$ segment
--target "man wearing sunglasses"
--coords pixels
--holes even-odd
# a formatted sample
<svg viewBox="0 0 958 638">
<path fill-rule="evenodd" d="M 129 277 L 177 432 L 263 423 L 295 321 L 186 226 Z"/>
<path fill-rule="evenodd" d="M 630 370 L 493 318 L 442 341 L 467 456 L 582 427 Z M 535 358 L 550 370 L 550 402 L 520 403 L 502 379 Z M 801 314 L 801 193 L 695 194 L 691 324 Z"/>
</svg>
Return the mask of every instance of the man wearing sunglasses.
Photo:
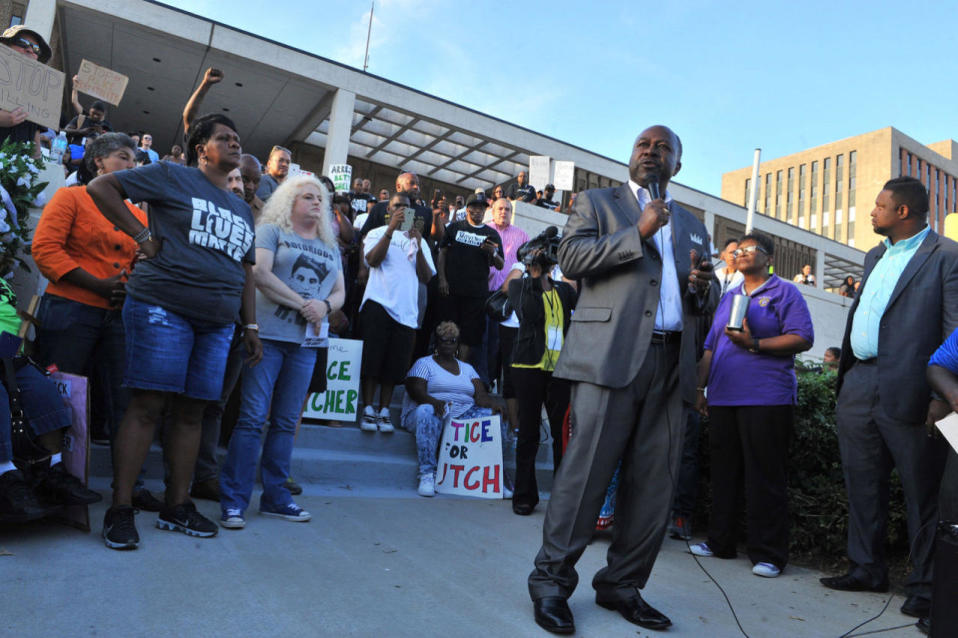
<svg viewBox="0 0 958 638">
<path fill-rule="evenodd" d="M 27 112 L 22 108 L 18 107 L 12 111 L 0 110 L 0 144 L 9 139 L 18 142 L 35 142 L 34 157 L 40 157 L 40 131 L 45 128 L 33 122 L 27 121 Z M 46 63 L 51 58 L 51 49 L 42 37 L 36 32 L 23 25 L 17 25 L 5 30 L 0 37 L 0 43 L 18 52 L 42 63 Z"/>
</svg>

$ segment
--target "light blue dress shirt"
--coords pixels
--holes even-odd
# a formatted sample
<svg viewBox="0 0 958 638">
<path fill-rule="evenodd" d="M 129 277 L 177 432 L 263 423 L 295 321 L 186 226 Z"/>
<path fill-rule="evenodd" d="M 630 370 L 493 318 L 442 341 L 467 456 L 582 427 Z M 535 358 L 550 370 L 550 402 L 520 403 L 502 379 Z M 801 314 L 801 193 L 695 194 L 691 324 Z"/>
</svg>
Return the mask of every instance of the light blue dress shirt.
<svg viewBox="0 0 958 638">
<path fill-rule="evenodd" d="M 682 315 L 682 298 L 675 263 L 672 238 L 672 226 L 670 217 L 670 222 L 653 235 L 652 239 L 663 261 L 659 302 L 655 318 L 654 331 L 681 331 L 683 326 Z M 652 199 L 650 193 L 634 181 L 629 180 L 630 187 L 637 198 L 639 208 L 643 209 Z M 667 189 L 663 199 L 668 205 L 673 200 Z"/>
<path fill-rule="evenodd" d="M 866 282 L 860 296 L 853 320 L 850 341 L 855 358 L 862 360 L 876 357 L 878 353 L 880 322 L 892 294 L 903 271 L 918 249 L 930 230 L 928 225 L 923 230 L 911 237 L 892 244 L 888 238 L 884 239 L 886 251 L 875 265 Z"/>
</svg>

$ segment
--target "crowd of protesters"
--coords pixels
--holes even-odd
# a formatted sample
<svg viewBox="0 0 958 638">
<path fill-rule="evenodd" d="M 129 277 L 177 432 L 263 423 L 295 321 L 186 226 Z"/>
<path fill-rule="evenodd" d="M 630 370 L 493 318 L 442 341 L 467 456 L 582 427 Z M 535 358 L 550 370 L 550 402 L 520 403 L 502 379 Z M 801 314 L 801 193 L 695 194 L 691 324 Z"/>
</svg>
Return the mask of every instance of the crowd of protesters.
<svg viewBox="0 0 958 638">
<path fill-rule="evenodd" d="M 535 464 L 543 407 L 549 419 L 555 469 L 562 462 L 571 384 L 554 374 L 575 310 L 580 287 L 558 269 L 556 228 L 533 239 L 512 222 L 517 201 L 557 210 L 552 184 L 537 192 L 521 171 L 515 182 L 447 200 L 439 191 L 426 203 L 416 174 L 400 173 L 392 191 L 360 176 L 338 193 L 328 178 L 292 170 L 293 151 L 275 145 L 263 162 L 242 151 L 240 130 L 224 114 L 200 115 L 203 98 L 225 76 L 210 68 L 183 110 L 184 138 L 160 159 L 150 132 L 115 132 L 101 101 L 83 108 L 73 82 L 74 117 L 63 127 L 69 144 L 62 159 L 66 183 L 45 206 L 33 238 L 32 257 L 48 282 L 39 304 L 32 358 L 14 356 L 4 379 L 3 399 L 27 413 L 36 458 L 22 468 L 13 462 L 14 408 L 0 425 L 0 519 L 17 522 L 44 516 L 52 505 L 90 504 L 102 498 L 64 470 L 61 452 L 70 417 L 42 370 L 51 368 L 91 377 L 102 431 L 92 435 L 112 446 L 113 494 L 101 531 L 108 548 L 137 548 L 136 509 L 157 510 L 157 527 L 199 537 L 215 536 L 219 527 L 196 510 L 192 497 L 219 501 L 222 528 L 244 528 L 259 465 L 262 483 L 258 512 L 298 523 L 311 519 L 292 498 L 301 491 L 289 475 L 294 438 L 308 392 L 323 391 L 330 335 L 363 340 L 360 429 L 392 434 L 398 425 L 416 435 L 420 496 L 434 496 L 438 445 L 444 419 L 502 415 L 504 441 L 517 434 L 513 512 L 530 515 L 539 501 Z M 705 275 L 693 256 L 692 271 L 721 301 L 699 331 L 697 410 L 710 418 L 712 508 L 707 540 L 690 546 L 694 555 L 727 558 L 736 554 L 740 484 L 744 485 L 748 551 L 756 576 L 778 577 L 788 562 L 786 466 L 796 398 L 794 356 L 813 346 L 812 320 L 798 287 L 771 274 L 775 243 L 758 232 L 725 243 L 720 268 Z M 855 298 L 843 348 L 831 348 L 827 362 L 847 384 L 839 394 L 839 435 L 851 504 L 848 574 L 822 580 L 831 589 L 884 591 L 888 569 L 872 550 L 881 542 L 886 506 L 874 497 L 894 464 L 906 488 L 911 536 L 931 521 L 946 450 L 898 427 L 901 422 L 944 414 L 918 367 L 889 370 L 923 398 L 872 414 L 884 380 L 873 373 L 884 351 L 876 323 L 902 292 L 895 285 L 910 259 L 935 260 L 950 274 L 958 248 L 928 231 L 921 209 L 928 195 L 914 179 L 886 183 L 873 214 L 876 231 L 893 238 L 865 266 L 886 278 L 868 288 L 849 275 L 840 293 Z M 930 602 L 930 544 L 914 540 L 905 613 L 926 617 Z M 143 488 L 143 465 L 158 428 L 162 430 L 167 489 L 161 501 Z M 0 111 L 0 138 L 49 146 L 50 135 L 17 111 Z M 910 293 L 926 312 L 901 317 L 906 323 L 955 305 L 954 291 L 922 270 L 928 285 Z M 5 31 L 0 42 L 42 62 L 51 50 L 38 34 L 21 26 Z M 215 461 L 224 406 L 235 389 L 241 405 L 222 468 Z M 14 291 L 0 278 L 0 330 L 13 336 L 21 332 Z M 922 367 L 954 326 L 933 330 L 921 331 Z M 670 533 L 689 540 L 688 508 L 676 496 Z M 729 319 L 739 296 L 754 300 L 738 328 Z M 938 387 L 953 408 L 953 377 L 939 372 Z M 406 394 L 398 419 L 390 411 L 397 384 Z M 793 282 L 814 286 L 810 265 Z M 951 359 L 940 353 L 933 361 L 952 373 Z M 497 296 L 505 301 L 499 314 L 489 307 Z"/>
</svg>

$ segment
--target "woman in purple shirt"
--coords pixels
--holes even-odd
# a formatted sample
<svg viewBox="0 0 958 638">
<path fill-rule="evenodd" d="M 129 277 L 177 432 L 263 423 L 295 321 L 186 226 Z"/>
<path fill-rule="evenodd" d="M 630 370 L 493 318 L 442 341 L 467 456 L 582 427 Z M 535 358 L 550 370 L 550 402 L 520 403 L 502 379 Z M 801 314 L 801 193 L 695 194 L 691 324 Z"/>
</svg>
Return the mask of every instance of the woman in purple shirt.
<svg viewBox="0 0 958 638">
<path fill-rule="evenodd" d="M 733 253 L 736 269 L 744 274 L 744 282 L 722 298 L 716 311 L 699 366 L 698 411 L 710 417 L 711 482 L 713 498 L 707 542 L 691 546 L 692 554 L 732 559 L 736 554 L 738 484 L 744 481 L 747 519 L 747 548 L 756 576 L 778 577 L 788 560 L 788 521 L 785 465 L 797 394 L 794 355 L 813 347 L 813 326 L 805 300 L 795 285 L 768 273 L 775 247 L 770 237 L 755 233 L 744 236 Z M 727 329 L 733 299 L 738 293 L 751 297 L 742 330 Z"/>
</svg>

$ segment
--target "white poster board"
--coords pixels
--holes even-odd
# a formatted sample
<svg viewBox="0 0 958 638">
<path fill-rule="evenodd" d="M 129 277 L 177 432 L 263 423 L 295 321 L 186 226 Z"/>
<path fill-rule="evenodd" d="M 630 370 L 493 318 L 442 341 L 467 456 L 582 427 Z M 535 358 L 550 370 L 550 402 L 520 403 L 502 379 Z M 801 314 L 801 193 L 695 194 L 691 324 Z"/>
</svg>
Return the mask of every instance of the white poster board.
<svg viewBox="0 0 958 638">
<path fill-rule="evenodd" d="M 123 96 L 129 80 L 127 76 L 84 59 L 82 59 L 77 76 L 77 90 L 114 105 L 118 106 Z"/>
<path fill-rule="evenodd" d="M 329 338 L 328 359 L 326 368 L 327 384 L 326 392 L 309 394 L 303 416 L 307 418 L 354 422 L 358 414 L 358 408 L 363 342 L 358 340 Z"/>
<path fill-rule="evenodd" d="M 60 115 L 64 84 L 64 74 L 6 46 L 0 46 L 0 108 L 11 111 L 21 107 L 26 113 L 26 119 L 57 131 L 60 126 Z"/>
<path fill-rule="evenodd" d="M 542 190 L 550 181 L 550 164 L 551 158 L 548 156 L 530 156 L 529 167 L 529 184 L 533 186 L 536 190 Z"/>
<path fill-rule="evenodd" d="M 437 463 L 436 488 L 439 493 L 470 496 L 493 499 L 501 499 L 504 479 L 500 419 L 497 415 L 466 420 L 446 419 Z"/>
<path fill-rule="evenodd" d="M 559 191 L 570 191 L 574 189 L 574 168 L 575 166 L 573 161 L 560 161 L 556 160 L 555 165 L 554 186 Z"/>
<path fill-rule="evenodd" d="M 329 166 L 329 176 L 335 187 L 336 192 L 347 192 L 351 190 L 352 167 L 347 164 L 334 164 Z"/>
</svg>

